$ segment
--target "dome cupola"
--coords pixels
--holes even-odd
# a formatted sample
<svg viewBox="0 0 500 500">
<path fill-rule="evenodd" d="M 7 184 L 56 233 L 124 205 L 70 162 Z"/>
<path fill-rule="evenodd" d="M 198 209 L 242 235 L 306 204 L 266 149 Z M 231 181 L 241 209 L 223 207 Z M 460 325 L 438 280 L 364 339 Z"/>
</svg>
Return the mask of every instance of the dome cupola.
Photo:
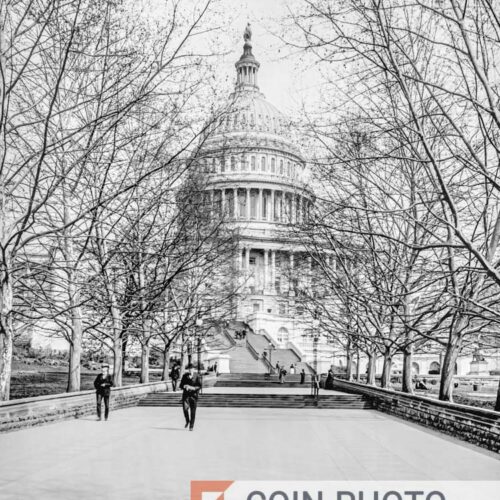
<svg viewBox="0 0 500 500">
<path fill-rule="evenodd" d="M 235 65 L 237 72 L 237 76 L 236 91 L 241 90 L 259 90 L 257 83 L 257 76 L 260 63 L 257 61 L 252 52 L 252 45 L 251 41 L 252 33 L 250 25 L 248 22 L 243 37 L 245 42 L 243 47 L 244 51 L 242 55 Z"/>
</svg>

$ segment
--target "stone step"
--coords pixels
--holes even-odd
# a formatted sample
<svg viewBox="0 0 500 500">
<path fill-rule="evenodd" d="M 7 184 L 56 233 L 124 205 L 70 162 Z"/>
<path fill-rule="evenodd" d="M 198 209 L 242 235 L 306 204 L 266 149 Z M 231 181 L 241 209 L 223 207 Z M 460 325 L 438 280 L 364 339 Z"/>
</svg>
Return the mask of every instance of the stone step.
<svg viewBox="0 0 500 500">
<path fill-rule="evenodd" d="M 356 395 L 327 395 L 321 396 L 317 402 L 312 396 L 306 395 L 286 395 L 264 394 L 201 394 L 199 400 L 199 406 L 204 407 L 243 407 L 266 408 L 313 408 L 336 409 L 369 409 L 373 407 L 368 400 L 362 396 Z M 181 397 L 180 393 L 157 393 L 149 395 L 139 402 L 139 406 L 152 406 L 173 407 L 181 405 Z"/>
</svg>

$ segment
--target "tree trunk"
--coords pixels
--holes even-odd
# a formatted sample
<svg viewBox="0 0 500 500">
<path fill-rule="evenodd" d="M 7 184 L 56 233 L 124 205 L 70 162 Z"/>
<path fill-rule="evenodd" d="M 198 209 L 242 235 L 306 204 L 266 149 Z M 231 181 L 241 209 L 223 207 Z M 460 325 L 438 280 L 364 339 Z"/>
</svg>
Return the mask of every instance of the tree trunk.
<svg viewBox="0 0 500 500">
<path fill-rule="evenodd" d="M 1 282 L 0 297 L 0 401 L 8 401 L 10 393 L 10 385 L 12 366 L 13 342 L 12 308 L 13 300 L 13 295 L 11 279 L 8 269 L 9 262 L 8 261 L 3 264 L 3 269 L 0 268 L 0 278 Z"/>
<path fill-rule="evenodd" d="M 407 332 L 406 337 L 406 345 L 404 349 L 403 356 L 403 362 L 402 385 L 402 391 L 406 393 L 413 394 L 412 371 L 413 349 L 413 332 Z"/>
<path fill-rule="evenodd" d="M 441 375 L 440 386 L 439 399 L 443 401 L 453 401 L 452 397 L 454 372 L 455 366 L 461 346 L 462 340 L 461 335 L 453 334 L 453 337 L 447 345 L 445 356 L 441 368 Z"/>
<path fill-rule="evenodd" d="M 392 364 L 392 354 L 389 348 L 386 348 L 384 354 L 383 373 L 382 371 L 381 386 L 383 388 L 388 388 L 390 385 L 390 379 Z"/>
<path fill-rule="evenodd" d="M 73 279 L 73 274 L 69 278 L 68 290 L 70 298 L 70 304 L 72 308 L 71 312 L 72 318 L 72 329 L 70 350 L 69 357 L 68 377 L 67 392 L 76 392 L 81 390 L 81 365 L 82 343 L 82 332 L 83 332 L 81 308 L 77 305 L 79 300 L 78 292 L 76 289 Z"/>
<path fill-rule="evenodd" d="M 349 345 L 347 346 L 346 357 L 346 379 L 349 381 L 353 380 L 352 379 L 352 352 Z"/>
<path fill-rule="evenodd" d="M 357 359 L 356 364 L 357 362 L 356 369 L 356 381 L 359 382 L 360 382 L 361 377 L 360 362 L 360 353 L 358 348 L 357 353 Z"/>
<path fill-rule="evenodd" d="M 113 383 L 115 387 L 122 387 L 122 378 L 123 370 L 122 372 L 123 364 L 123 352 L 122 339 L 121 335 L 115 337 L 113 341 Z"/>
<path fill-rule="evenodd" d="M 149 341 L 142 343 L 141 356 L 141 366 L 140 383 L 149 383 L 149 358 L 150 350 Z"/>
<path fill-rule="evenodd" d="M 370 352 L 368 355 L 368 362 L 367 383 L 369 385 L 375 385 L 376 383 L 376 356 L 374 352 Z"/>
<path fill-rule="evenodd" d="M 169 366 L 170 350 L 166 345 L 163 351 L 163 366 L 161 380 L 164 381 L 168 381 L 169 377 Z"/>
</svg>

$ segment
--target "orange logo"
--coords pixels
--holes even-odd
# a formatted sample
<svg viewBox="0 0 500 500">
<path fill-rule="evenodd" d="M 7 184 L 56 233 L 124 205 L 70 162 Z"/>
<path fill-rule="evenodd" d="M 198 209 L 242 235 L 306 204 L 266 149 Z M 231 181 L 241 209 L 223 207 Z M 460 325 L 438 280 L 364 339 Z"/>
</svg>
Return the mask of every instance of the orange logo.
<svg viewBox="0 0 500 500">
<path fill-rule="evenodd" d="M 208 495 L 204 495 L 204 493 L 213 493 L 210 496 L 210 500 L 224 500 L 224 492 L 232 485 L 234 481 L 191 481 L 191 500 L 207 500 L 209 499 Z M 213 496 L 219 492 L 219 496 Z"/>
</svg>

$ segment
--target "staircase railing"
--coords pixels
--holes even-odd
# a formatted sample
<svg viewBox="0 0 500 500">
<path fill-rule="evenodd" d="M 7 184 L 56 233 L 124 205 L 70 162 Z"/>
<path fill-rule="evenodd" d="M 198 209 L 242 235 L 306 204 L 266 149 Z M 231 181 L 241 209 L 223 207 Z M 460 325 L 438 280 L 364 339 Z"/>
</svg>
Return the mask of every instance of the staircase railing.
<svg viewBox="0 0 500 500">
<path fill-rule="evenodd" d="M 301 362 L 304 355 L 301 349 L 292 341 L 287 341 L 287 348 L 293 351 L 294 353 L 299 359 Z"/>
<path fill-rule="evenodd" d="M 258 360 L 260 359 L 260 355 L 250 343 L 247 338 L 246 341 L 246 346 L 249 351 L 254 358 L 254 359 Z"/>
</svg>

